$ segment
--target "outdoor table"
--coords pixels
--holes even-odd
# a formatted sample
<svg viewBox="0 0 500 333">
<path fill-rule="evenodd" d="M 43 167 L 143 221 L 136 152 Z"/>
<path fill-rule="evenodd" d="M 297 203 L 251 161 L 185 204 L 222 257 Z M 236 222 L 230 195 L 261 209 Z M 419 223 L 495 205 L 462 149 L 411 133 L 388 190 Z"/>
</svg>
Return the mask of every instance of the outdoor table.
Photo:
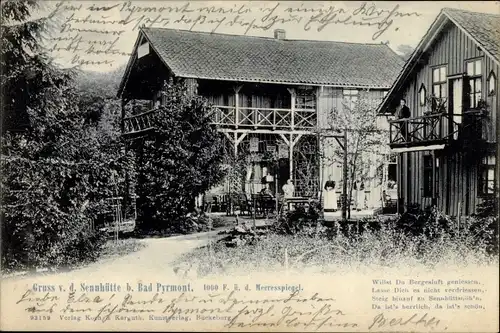
<svg viewBox="0 0 500 333">
<path fill-rule="evenodd" d="M 291 197 L 289 198 L 285 198 L 286 203 L 288 210 L 292 210 L 292 207 L 296 205 L 297 204 L 309 204 L 310 198 L 306 197 Z"/>
</svg>

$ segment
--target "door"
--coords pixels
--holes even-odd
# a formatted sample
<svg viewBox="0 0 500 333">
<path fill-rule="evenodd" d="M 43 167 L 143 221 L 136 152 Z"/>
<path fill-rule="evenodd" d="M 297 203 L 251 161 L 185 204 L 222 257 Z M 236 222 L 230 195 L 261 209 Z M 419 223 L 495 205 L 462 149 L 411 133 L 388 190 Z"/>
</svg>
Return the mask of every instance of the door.
<svg viewBox="0 0 500 333">
<path fill-rule="evenodd" d="M 450 79 L 450 86 L 451 90 L 449 107 L 449 111 L 452 116 L 452 121 L 450 125 L 450 132 L 448 133 L 453 133 L 453 139 L 457 140 L 458 134 L 462 123 L 463 101 L 463 80 L 460 76 L 459 78 Z"/>
</svg>

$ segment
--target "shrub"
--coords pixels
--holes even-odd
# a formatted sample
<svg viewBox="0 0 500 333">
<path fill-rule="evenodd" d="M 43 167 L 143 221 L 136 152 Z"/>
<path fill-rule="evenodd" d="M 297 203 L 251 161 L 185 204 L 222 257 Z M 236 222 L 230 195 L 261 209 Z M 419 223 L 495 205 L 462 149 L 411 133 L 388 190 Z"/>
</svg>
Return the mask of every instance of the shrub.
<svg viewBox="0 0 500 333">
<path fill-rule="evenodd" d="M 165 87 L 165 98 L 166 102 L 154 115 L 155 132 L 137 148 L 138 183 L 137 187 L 139 196 L 138 205 L 141 229 L 163 229 L 176 223 L 194 209 L 194 198 L 220 182 L 224 175 L 222 168 L 223 157 L 220 137 L 215 127 L 210 124 L 209 114 L 204 101 L 201 97 L 192 97 L 187 94 L 185 84 L 181 81 Z"/>
<path fill-rule="evenodd" d="M 318 222 L 321 212 L 321 207 L 319 201 L 311 198 L 307 209 L 303 206 L 297 206 L 295 210 L 287 211 L 285 215 L 280 217 L 278 221 L 274 226 L 273 230 L 278 233 L 287 234 L 295 234 L 304 231 L 307 233 L 312 233 L 312 229 L 317 227 Z"/>
<path fill-rule="evenodd" d="M 127 159 L 122 152 L 117 123 L 111 132 L 103 133 L 97 112 L 101 107 L 85 108 L 86 101 L 76 91 L 73 78 L 75 73 L 58 67 L 50 60 L 39 41 L 49 20 L 43 17 L 34 19 L 30 17 L 31 12 L 37 5 L 38 1 L 9 1 L 2 3 L 1 20 L 2 31 L 0 52 L 3 70 L 0 75 L 3 96 L 2 115 L 1 162 L 1 173 L 2 263 L 2 268 L 62 267 L 97 258 L 105 240 L 91 229 L 92 220 L 105 209 L 104 198 L 114 196 L 115 188 L 111 180 L 113 174 L 120 174 Z"/>
</svg>

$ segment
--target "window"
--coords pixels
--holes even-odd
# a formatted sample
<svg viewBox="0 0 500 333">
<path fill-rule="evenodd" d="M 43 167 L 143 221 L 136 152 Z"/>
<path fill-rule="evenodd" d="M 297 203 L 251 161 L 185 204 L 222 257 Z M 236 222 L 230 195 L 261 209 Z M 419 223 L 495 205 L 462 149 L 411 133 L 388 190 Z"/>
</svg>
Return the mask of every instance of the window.
<svg viewBox="0 0 500 333">
<path fill-rule="evenodd" d="M 296 103 L 295 108 L 298 109 L 316 109 L 316 97 L 312 89 L 297 89 L 296 98 Z"/>
<path fill-rule="evenodd" d="M 426 90 L 424 85 L 422 84 L 420 88 L 419 93 L 420 106 L 425 106 L 426 104 Z"/>
<path fill-rule="evenodd" d="M 347 106 L 351 109 L 353 109 L 358 99 L 359 91 L 356 89 L 343 89 L 343 95 L 344 99 L 346 102 Z"/>
<path fill-rule="evenodd" d="M 479 181 L 479 190 L 478 188 L 479 195 L 493 195 L 495 192 L 495 168 L 496 160 L 495 155 L 489 155 L 482 159 L 480 168 L 479 173 L 480 178 Z"/>
<path fill-rule="evenodd" d="M 495 75 L 493 71 L 491 71 L 491 72 L 488 79 L 488 96 L 494 95 L 495 94 L 496 84 L 496 79 Z"/>
<path fill-rule="evenodd" d="M 387 97 L 388 91 L 383 91 L 383 96 L 385 99 L 386 95 Z"/>
<path fill-rule="evenodd" d="M 480 59 L 478 60 L 474 60 L 467 63 L 467 72 L 469 88 L 468 94 L 469 98 L 469 108 L 476 108 L 481 100 L 482 90 L 482 60 Z"/>
<path fill-rule="evenodd" d="M 433 155 L 423 155 L 423 169 L 424 167 L 423 174 L 424 179 L 423 186 L 423 197 L 433 197 L 433 183 L 436 182 L 436 190 L 438 181 L 437 175 L 439 174 L 438 170 L 439 166 L 439 161 L 436 157 L 434 161 L 435 165 L 435 175 L 433 172 Z M 436 193 L 437 196 L 437 190 Z"/>
<path fill-rule="evenodd" d="M 437 98 L 443 98 L 443 99 L 447 97 L 447 68 L 446 66 L 442 66 L 433 69 L 432 82 L 433 83 L 432 92 L 433 96 Z"/>
</svg>

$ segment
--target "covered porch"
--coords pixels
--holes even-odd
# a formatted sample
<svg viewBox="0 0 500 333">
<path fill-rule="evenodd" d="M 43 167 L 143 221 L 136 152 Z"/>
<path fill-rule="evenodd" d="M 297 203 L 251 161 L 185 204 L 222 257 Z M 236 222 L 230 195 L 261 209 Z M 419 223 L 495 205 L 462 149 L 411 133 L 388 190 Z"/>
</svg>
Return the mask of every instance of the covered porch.
<svg viewBox="0 0 500 333">
<path fill-rule="evenodd" d="M 283 187 L 290 179 L 295 187 L 294 197 L 316 197 L 319 190 L 319 170 L 319 149 L 316 136 L 309 133 L 296 133 L 292 134 L 221 131 L 228 162 L 227 167 L 229 171 L 224 184 L 205 193 L 203 198 L 199 198 L 198 206 L 213 212 L 225 212 L 229 214 L 237 214 L 249 215 L 253 213 L 264 215 L 278 211 L 281 207 L 283 195 Z"/>
</svg>

